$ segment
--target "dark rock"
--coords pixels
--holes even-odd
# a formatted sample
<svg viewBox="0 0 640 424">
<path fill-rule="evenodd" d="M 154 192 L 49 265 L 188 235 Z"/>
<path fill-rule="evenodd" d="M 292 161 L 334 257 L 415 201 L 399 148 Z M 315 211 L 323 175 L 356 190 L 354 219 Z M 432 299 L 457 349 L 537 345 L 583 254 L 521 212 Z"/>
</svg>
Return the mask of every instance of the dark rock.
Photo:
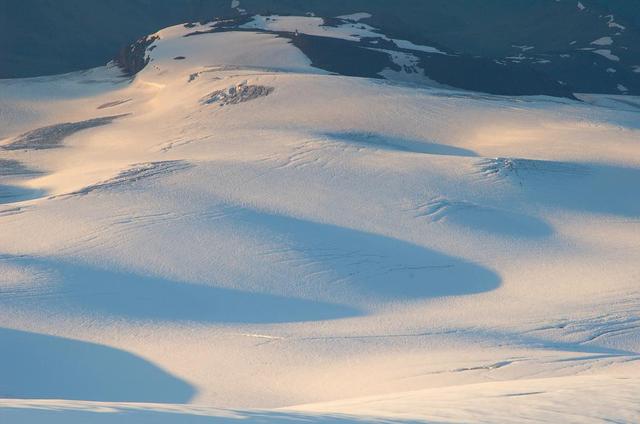
<svg viewBox="0 0 640 424">
<path fill-rule="evenodd" d="M 218 90 L 211 93 L 202 100 L 202 104 L 213 104 L 217 103 L 221 106 L 240 103 L 252 100 L 261 97 L 267 96 L 273 92 L 274 88 L 270 87 L 255 85 L 248 85 L 243 83 L 236 86 L 232 86 L 225 90 Z"/>
<path fill-rule="evenodd" d="M 156 36 L 148 36 L 140 39 L 131 45 L 122 49 L 115 60 L 118 65 L 126 75 L 132 76 L 136 74 L 148 64 L 149 60 L 147 53 L 152 50 L 154 46 L 150 46 L 159 38 Z"/>
</svg>

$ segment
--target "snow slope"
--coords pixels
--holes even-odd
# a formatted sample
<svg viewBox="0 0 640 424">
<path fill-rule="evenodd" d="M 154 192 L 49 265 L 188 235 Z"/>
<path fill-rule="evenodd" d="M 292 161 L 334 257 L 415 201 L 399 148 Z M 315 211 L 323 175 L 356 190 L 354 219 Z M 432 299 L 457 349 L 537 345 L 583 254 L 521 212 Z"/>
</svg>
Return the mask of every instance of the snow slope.
<svg viewBox="0 0 640 424">
<path fill-rule="evenodd" d="M 503 97 L 329 74 L 314 67 L 285 37 L 249 31 L 228 31 L 183 37 L 199 28 L 178 26 L 159 31 L 146 68 L 130 81 L 112 67 L 53 77 L 0 81 L 0 399 L 0 422 L 44 422 L 257 422 L 562 422 L 639 421 L 640 297 L 637 265 L 640 259 L 640 117 L 636 100 L 584 96 L 585 102 L 547 97 Z"/>
</svg>

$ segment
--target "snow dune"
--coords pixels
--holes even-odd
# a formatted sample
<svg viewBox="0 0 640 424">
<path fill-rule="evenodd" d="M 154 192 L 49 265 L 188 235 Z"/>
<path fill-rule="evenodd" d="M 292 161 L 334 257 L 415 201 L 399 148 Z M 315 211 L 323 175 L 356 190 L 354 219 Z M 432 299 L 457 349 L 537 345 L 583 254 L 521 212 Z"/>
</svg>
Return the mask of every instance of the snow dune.
<svg viewBox="0 0 640 424">
<path fill-rule="evenodd" d="M 200 28 L 178 26 L 160 30 L 147 67 L 129 82 L 111 66 L 62 76 L 0 81 L 0 393 L 0 421 L 13 423 L 280 422 L 354 423 L 359 422 L 634 422 L 639 418 L 640 300 L 637 266 L 640 260 L 640 112 L 632 101 L 584 94 L 584 102 L 540 96 L 513 98 L 334 75 L 312 67 L 308 58 L 284 37 L 245 30 L 184 36 Z M 251 24 L 321 32 L 332 38 L 356 37 L 349 26 L 330 27 L 293 17 L 269 21 L 263 16 Z"/>
</svg>

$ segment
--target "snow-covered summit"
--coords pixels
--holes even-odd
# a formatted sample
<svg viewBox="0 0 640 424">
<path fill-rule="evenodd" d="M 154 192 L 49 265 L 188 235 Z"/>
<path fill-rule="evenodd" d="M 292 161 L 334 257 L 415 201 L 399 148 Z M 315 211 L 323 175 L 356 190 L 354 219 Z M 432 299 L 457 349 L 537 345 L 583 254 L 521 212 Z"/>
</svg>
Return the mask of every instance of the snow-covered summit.
<svg viewBox="0 0 640 424">
<path fill-rule="evenodd" d="M 0 398 L 0 421 L 5 422 L 311 422 L 563 422 L 634 421 L 637 416 L 640 302 L 637 284 L 640 238 L 640 100 L 632 96 L 580 95 L 582 101 L 546 96 L 499 96 L 379 75 L 350 76 L 333 71 L 332 49 L 367 50 L 366 62 L 355 62 L 372 72 L 405 55 L 455 56 L 413 48 L 365 26 L 362 34 L 343 24 L 315 25 L 313 18 L 244 18 L 244 26 L 256 22 L 272 28 L 236 28 L 235 23 L 184 24 L 160 30 L 142 50 L 146 66 L 133 76 L 123 76 L 114 65 L 61 76 L 0 81 Z M 358 17 L 340 17 L 359 24 Z"/>
</svg>

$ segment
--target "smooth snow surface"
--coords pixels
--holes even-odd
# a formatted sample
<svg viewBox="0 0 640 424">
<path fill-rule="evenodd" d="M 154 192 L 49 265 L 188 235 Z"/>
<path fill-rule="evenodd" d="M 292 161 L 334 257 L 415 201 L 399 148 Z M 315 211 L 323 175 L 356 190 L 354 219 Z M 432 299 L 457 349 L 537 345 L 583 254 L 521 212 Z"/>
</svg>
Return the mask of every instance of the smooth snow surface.
<svg viewBox="0 0 640 424">
<path fill-rule="evenodd" d="M 286 37 L 249 31 L 229 31 L 182 37 L 198 28 L 176 26 L 160 31 L 147 67 L 130 82 L 111 67 L 53 77 L 0 81 L 0 399 L 0 423 L 387 422 L 639 422 L 640 406 L 640 100 L 627 96 L 581 95 L 583 102 L 547 97 L 513 98 L 332 75 L 317 69 Z M 258 17 L 252 24 L 278 30 L 325 31 L 314 18 L 279 17 L 274 22 Z M 345 26 L 326 30 L 344 37 L 363 36 L 362 30 Z M 410 65 L 410 56 L 395 58 Z"/>
</svg>

